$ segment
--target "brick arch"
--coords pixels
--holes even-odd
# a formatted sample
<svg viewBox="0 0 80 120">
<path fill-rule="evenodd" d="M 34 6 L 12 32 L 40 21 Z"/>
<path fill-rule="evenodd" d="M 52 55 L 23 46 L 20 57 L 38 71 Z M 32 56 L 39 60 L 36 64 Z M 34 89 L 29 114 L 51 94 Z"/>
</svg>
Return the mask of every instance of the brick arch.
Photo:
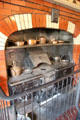
<svg viewBox="0 0 80 120">
<path fill-rule="evenodd" d="M 33 28 L 37 28 L 42 27 L 46 28 L 59 29 L 64 30 L 73 34 L 74 36 L 74 43 L 75 45 L 80 44 L 80 30 L 79 30 L 77 26 L 76 28 L 76 24 L 75 24 L 70 21 L 66 20 L 61 17 L 59 17 L 58 22 L 59 23 L 52 23 L 51 20 L 51 15 L 37 14 L 16 14 L 18 15 L 9 16 L 4 19 L 1 21 L 0 22 L 0 85 L 7 95 L 8 95 L 7 79 L 6 63 L 5 52 L 5 46 L 8 36 L 14 32 L 27 29 Z M 75 57 L 75 53 L 74 56 L 72 57 Z M 77 35 L 76 33 L 77 30 Z"/>
<path fill-rule="evenodd" d="M 80 32 L 80 29 L 79 31 L 78 26 L 76 29 L 76 24 L 75 24 L 70 21 L 66 20 L 61 17 L 59 17 L 58 22 L 59 23 L 52 23 L 51 20 L 51 15 L 37 14 L 18 14 L 16 15 L 15 15 L 7 17 L 0 22 L 0 50 L 4 50 L 5 48 L 5 44 L 7 39 L 9 35 L 16 31 L 17 31 L 33 28 L 42 27 L 55 29 L 59 29 L 64 30 L 71 33 L 76 37 L 77 37 L 77 40 L 76 42 L 74 38 L 74 42 L 76 45 L 78 40 L 79 43 L 79 36 L 78 36 Z M 78 33 L 76 36 L 76 31 L 78 31 Z"/>
</svg>

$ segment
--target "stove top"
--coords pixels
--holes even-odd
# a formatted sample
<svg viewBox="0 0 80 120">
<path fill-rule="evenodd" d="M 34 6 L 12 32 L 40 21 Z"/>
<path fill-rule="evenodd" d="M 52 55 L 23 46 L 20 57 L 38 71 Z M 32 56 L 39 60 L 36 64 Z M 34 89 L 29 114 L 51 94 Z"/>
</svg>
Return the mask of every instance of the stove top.
<svg viewBox="0 0 80 120">
<path fill-rule="evenodd" d="M 54 63 L 53 66 L 56 70 L 58 70 L 62 69 L 60 70 L 65 69 L 69 67 L 74 66 L 74 63 L 70 62 L 68 64 L 64 64 L 61 62 L 56 62 L 58 63 Z"/>
<path fill-rule="evenodd" d="M 19 76 L 11 77 L 9 80 L 9 85 L 12 86 L 20 84 L 24 82 L 28 82 L 35 79 L 43 78 L 46 77 L 44 78 L 49 78 L 50 80 L 50 76 L 53 76 L 51 75 L 55 76 L 57 72 L 58 75 L 60 73 L 61 75 L 64 71 L 64 70 L 68 69 L 67 70 L 70 68 L 73 68 L 74 64 L 73 63 L 69 63 L 65 65 L 59 62 L 60 63 L 56 63 L 52 65 L 46 64 L 45 63 L 40 65 L 39 66 L 35 68 L 30 70 L 28 69 L 24 70 L 24 72 Z M 55 80 L 55 77 L 54 78 Z"/>
</svg>

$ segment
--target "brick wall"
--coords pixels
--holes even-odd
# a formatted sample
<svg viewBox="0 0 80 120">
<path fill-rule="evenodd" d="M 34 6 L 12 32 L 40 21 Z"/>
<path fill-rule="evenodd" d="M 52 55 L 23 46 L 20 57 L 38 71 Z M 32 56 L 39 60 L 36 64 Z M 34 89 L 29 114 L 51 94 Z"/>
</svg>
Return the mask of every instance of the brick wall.
<svg viewBox="0 0 80 120">
<path fill-rule="evenodd" d="M 74 18 L 79 19 L 79 17 L 80 13 L 78 13 L 76 12 L 63 7 L 46 2 L 42 1 L 44 0 L 29 0 L 25 2 L 20 0 L 3 0 L 7 3 L 0 2 L 0 85 L 7 95 L 8 95 L 7 78 L 6 64 L 5 53 L 5 47 L 6 41 L 9 35 L 14 32 L 17 31 L 30 28 L 44 27 L 49 28 L 54 28 L 64 30 L 69 32 L 73 34 L 74 38 L 74 42 L 73 57 L 76 63 L 78 62 L 79 55 L 80 49 L 80 24 L 79 20 L 74 20 L 68 17 L 65 18 L 64 16 L 65 14 L 68 16 L 72 17 L 76 17 Z M 51 23 L 51 9 L 53 8 L 57 8 L 61 10 L 60 13 L 62 16 L 59 17 L 58 23 Z M 77 15 L 69 14 L 72 13 L 76 14 Z M 8 4 L 11 3 L 12 3 L 12 5 Z M 66 13 L 63 12 L 64 11 L 66 11 Z M 31 3 L 29 2 L 31 1 Z M 25 24 L 24 22 L 25 20 Z"/>
<path fill-rule="evenodd" d="M 44 14 L 46 15 L 41 14 L 43 15 L 37 14 L 17 14 L 15 15 L 6 17 L 6 18 L 1 21 L 0 32 L 0 54 L 1 52 L 0 57 L 0 61 L 2 62 L 3 60 L 3 62 L 0 66 L 1 67 L 0 72 L 1 73 L 0 78 L 2 81 L 2 76 L 4 80 L 5 81 L 7 82 L 6 64 L 5 55 L 5 47 L 6 41 L 9 35 L 14 32 L 17 31 L 23 30 L 31 28 L 43 27 L 47 28 L 58 29 L 64 30 L 73 34 L 74 36 L 74 46 L 73 55 L 74 59 L 77 63 L 79 55 L 79 46 L 80 42 L 79 41 L 80 35 L 76 35 L 76 31 L 78 31 L 79 34 L 79 31 L 78 26 L 76 29 L 76 24 L 75 24 L 71 21 L 64 20 L 62 17 L 59 17 L 58 23 L 52 23 L 51 20 L 51 15 L 47 14 L 48 15 Z M 4 73 L 6 73 L 6 79 L 4 79 L 5 78 L 5 74 L 2 74 L 3 68 L 4 70 Z M 3 67 L 4 65 L 4 68 Z"/>
</svg>

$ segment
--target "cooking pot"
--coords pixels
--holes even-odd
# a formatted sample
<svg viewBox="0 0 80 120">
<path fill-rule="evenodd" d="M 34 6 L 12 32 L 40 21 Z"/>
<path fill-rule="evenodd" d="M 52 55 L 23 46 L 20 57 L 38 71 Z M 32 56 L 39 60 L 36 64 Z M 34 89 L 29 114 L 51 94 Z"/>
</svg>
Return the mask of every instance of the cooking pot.
<svg viewBox="0 0 80 120">
<path fill-rule="evenodd" d="M 34 39 L 30 39 L 28 40 L 27 41 L 28 45 L 35 45 L 37 42 L 38 41 Z"/>
<path fill-rule="evenodd" d="M 59 43 L 58 42 L 57 40 L 52 39 L 51 38 L 50 43 L 55 44 Z"/>
<path fill-rule="evenodd" d="M 39 39 L 39 43 L 41 44 L 45 44 L 46 42 L 46 38 L 43 36 L 42 35 Z"/>
<path fill-rule="evenodd" d="M 23 46 L 24 45 L 24 41 L 17 41 L 14 43 L 18 46 Z"/>
<path fill-rule="evenodd" d="M 63 40 L 59 40 L 58 42 L 59 44 L 63 44 L 65 42 Z"/>
<path fill-rule="evenodd" d="M 61 59 L 62 64 L 63 64 L 67 65 L 69 62 L 69 60 L 67 60 L 63 59 L 62 61 Z"/>
<path fill-rule="evenodd" d="M 55 62 L 60 62 L 61 60 L 62 59 L 58 56 L 54 57 L 53 58 Z"/>
</svg>

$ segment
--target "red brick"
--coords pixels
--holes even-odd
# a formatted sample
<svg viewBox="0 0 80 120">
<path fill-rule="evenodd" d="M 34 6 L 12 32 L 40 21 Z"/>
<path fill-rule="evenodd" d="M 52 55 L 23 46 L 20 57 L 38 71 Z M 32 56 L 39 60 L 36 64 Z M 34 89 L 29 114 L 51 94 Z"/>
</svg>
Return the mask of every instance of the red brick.
<svg viewBox="0 0 80 120">
<path fill-rule="evenodd" d="M 8 9 L 9 10 L 10 9 L 11 11 L 11 4 L 4 3 L 4 9 Z"/>
<path fill-rule="evenodd" d="M 11 0 L 11 4 L 12 3 L 20 5 L 25 6 L 25 1 L 17 0 Z"/>
<path fill-rule="evenodd" d="M 0 70 L 1 74 L 0 72 L 0 80 L 1 84 L 3 81 L 7 81 L 7 74 L 3 72 L 3 74 Z"/>
<path fill-rule="evenodd" d="M 14 32 L 18 30 L 15 20 L 11 19 L 11 15 L 9 18 L 12 24 L 12 25 Z"/>
<path fill-rule="evenodd" d="M 34 28 L 39 27 L 46 27 L 46 15 L 44 15 L 32 14 L 32 24 Z"/>
<path fill-rule="evenodd" d="M 4 3 L 4 9 L 13 10 L 19 11 L 19 6 L 12 5 L 10 4 Z"/>
<path fill-rule="evenodd" d="M 62 17 L 60 17 L 59 20 L 59 29 L 67 31 L 68 23 L 68 21 Z"/>
<path fill-rule="evenodd" d="M 4 68 L 0 68 L 0 75 L 6 77 L 7 75 L 7 70 L 5 66 Z"/>
<path fill-rule="evenodd" d="M 42 15 L 32 14 L 32 24 L 34 28 L 39 27 L 46 27 L 46 15 Z"/>
<path fill-rule="evenodd" d="M 0 2 L 0 8 L 3 8 L 3 3 Z"/>
<path fill-rule="evenodd" d="M 7 9 L 0 8 L 0 15 L 11 15 L 11 10 Z"/>
<path fill-rule="evenodd" d="M 4 74 L 6 70 L 6 66 L 2 66 L 4 65 L 0 66 L 0 72 L 3 72 L 3 74 Z M 0 73 L 0 74 L 1 74 L 2 73 Z"/>
<path fill-rule="evenodd" d="M 78 64 L 79 60 L 80 49 L 80 45 L 74 45 L 73 52 L 73 58 L 76 64 Z"/>
<path fill-rule="evenodd" d="M 4 60 L 0 60 L 0 66 L 6 65 L 5 64 L 5 58 Z"/>
<path fill-rule="evenodd" d="M 5 56 L 2 55 L 2 58 L 0 54 L 0 61 L 2 64 L 5 59 Z"/>
<path fill-rule="evenodd" d="M 8 89 L 8 85 L 6 81 L 2 81 L 1 83 L 0 81 L 0 86 L 7 96 L 8 95 L 9 95 Z"/>
<path fill-rule="evenodd" d="M 0 15 L 0 20 L 4 19 L 6 16 L 7 15 L 2 16 L 4 15 Z"/>
<path fill-rule="evenodd" d="M 77 37 L 80 33 L 80 29 L 78 25 L 75 25 L 74 37 Z"/>
<path fill-rule="evenodd" d="M 2 27 L 6 30 L 9 35 L 11 31 L 10 32 L 10 28 L 9 28 L 7 23 L 6 23 L 3 19 L 0 23 Z"/>
<path fill-rule="evenodd" d="M 17 6 L 11 5 L 11 10 L 19 11 L 20 10 L 20 6 Z"/>
<path fill-rule="evenodd" d="M 21 14 L 21 11 L 19 10 L 20 11 L 12 10 L 11 14 L 12 12 L 12 15 L 18 14 Z"/>
<path fill-rule="evenodd" d="M 41 15 L 42 17 L 42 27 L 44 27 L 45 29 L 46 25 L 46 15 Z"/>
<path fill-rule="evenodd" d="M 36 27 L 40 27 L 40 16 L 37 14 L 35 14 L 36 22 L 35 21 Z"/>
<path fill-rule="evenodd" d="M 26 1 L 25 4 L 26 7 L 34 7 L 32 8 L 37 9 L 45 11 L 51 12 L 51 8 L 44 6 L 40 5 L 33 3 L 35 4 L 31 3 L 30 3 Z"/>
<path fill-rule="evenodd" d="M 3 0 L 6 2 L 11 2 L 11 0 Z"/>
<path fill-rule="evenodd" d="M 0 57 L 4 58 L 5 56 L 5 50 L 0 50 Z"/>
<path fill-rule="evenodd" d="M 10 30 L 10 34 L 14 32 L 13 26 L 8 16 L 5 20 L 5 21 L 7 24 Z"/>
<path fill-rule="evenodd" d="M 7 79 L 7 75 L 6 66 L 5 55 L 5 51 L 1 50 L 3 51 L 0 51 L 0 59 L 1 57 L 0 64 L 0 80 L 2 81 L 6 81 Z"/>
<path fill-rule="evenodd" d="M 0 26 L 0 32 L 1 32 L 7 36 L 10 34 L 6 31 L 6 30 L 1 24 Z"/>
<path fill-rule="evenodd" d="M 34 14 L 32 14 L 32 22 L 33 28 L 36 28 L 37 27 L 36 22 L 36 15 Z"/>
<path fill-rule="evenodd" d="M 36 20 L 37 28 L 39 23 L 39 27 L 46 27 L 46 15 L 40 15 L 36 16 Z"/>
<path fill-rule="evenodd" d="M 36 13 L 34 14 L 39 13 L 37 14 L 41 13 L 39 14 L 44 14 L 46 13 L 44 11 L 40 11 L 35 9 L 34 10 L 29 8 L 20 7 L 20 11 L 19 9 L 20 12 L 18 13 Z M 47 12 L 46 12 L 47 15 L 49 13 Z"/>
</svg>

